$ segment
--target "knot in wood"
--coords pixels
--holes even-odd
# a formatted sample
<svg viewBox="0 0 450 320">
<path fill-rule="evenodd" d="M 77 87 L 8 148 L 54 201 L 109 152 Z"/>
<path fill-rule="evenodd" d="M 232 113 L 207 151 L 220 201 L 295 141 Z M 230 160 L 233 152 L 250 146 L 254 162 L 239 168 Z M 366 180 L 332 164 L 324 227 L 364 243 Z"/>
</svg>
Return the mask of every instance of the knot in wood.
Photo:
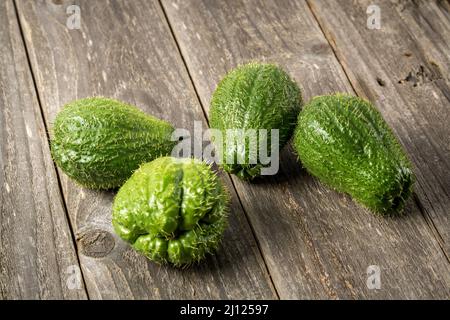
<svg viewBox="0 0 450 320">
<path fill-rule="evenodd" d="M 81 252 L 86 256 L 97 258 L 104 257 L 110 252 L 111 252 L 115 245 L 114 237 L 108 232 L 100 229 L 88 231 L 81 236 L 79 240 L 80 248 Z"/>
</svg>

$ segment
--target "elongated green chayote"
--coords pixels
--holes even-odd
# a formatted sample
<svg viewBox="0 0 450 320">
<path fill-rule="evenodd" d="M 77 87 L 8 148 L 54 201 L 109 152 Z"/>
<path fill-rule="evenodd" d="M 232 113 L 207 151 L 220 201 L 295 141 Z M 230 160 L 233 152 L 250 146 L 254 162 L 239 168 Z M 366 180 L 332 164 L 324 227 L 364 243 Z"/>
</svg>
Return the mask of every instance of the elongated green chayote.
<svg viewBox="0 0 450 320">
<path fill-rule="evenodd" d="M 345 94 L 315 97 L 309 103 L 305 105 L 299 117 L 294 138 L 294 146 L 304 167 L 313 175 L 317 177 L 323 182 L 339 191 L 348 193 L 359 202 L 373 211 L 382 215 L 400 213 L 412 191 L 414 176 L 410 162 L 400 144 L 391 130 L 380 114 L 371 103 L 363 99 Z"/>
<path fill-rule="evenodd" d="M 77 100 L 65 105 L 56 117 L 52 127 L 51 144 L 51 153 L 56 164 L 70 177 L 85 187 L 96 189 L 106 189 L 120 187 L 140 165 L 161 156 L 169 155 L 176 142 L 170 140 L 174 129 L 170 124 L 147 114 L 135 107 L 122 102 L 107 98 L 95 97 Z"/>
<path fill-rule="evenodd" d="M 120 189 L 114 201 L 112 223 L 118 235 L 151 260 L 161 263 L 169 263 L 176 266 L 188 265 L 203 259 L 207 253 L 213 252 L 218 246 L 227 224 L 227 212 L 229 200 L 228 192 L 208 164 L 194 159 L 178 159 L 171 157 L 161 157 L 140 167 Z"/>
<path fill-rule="evenodd" d="M 261 160 L 261 150 L 267 150 L 267 158 L 272 156 L 272 147 L 276 146 L 275 151 L 279 152 L 291 137 L 295 127 L 298 114 L 302 104 L 302 97 L 300 88 L 282 68 L 272 64 L 252 62 L 238 67 L 229 72 L 219 83 L 211 99 L 210 118 L 210 127 L 221 131 L 222 137 L 221 142 L 214 141 L 221 157 L 221 167 L 226 171 L 234 174 L 243 179 L 252 179 L 262 174 L 261 169 L 270 165 Z M 272 130 L 278 130 L 279 141 L 272 141 Z M 260 136 L 265 130 L 267 139 Z M 252 133 L 256 138 L 251 142 Z M 229 135 L 234 131 L 236 135 Z"/>
</svg>

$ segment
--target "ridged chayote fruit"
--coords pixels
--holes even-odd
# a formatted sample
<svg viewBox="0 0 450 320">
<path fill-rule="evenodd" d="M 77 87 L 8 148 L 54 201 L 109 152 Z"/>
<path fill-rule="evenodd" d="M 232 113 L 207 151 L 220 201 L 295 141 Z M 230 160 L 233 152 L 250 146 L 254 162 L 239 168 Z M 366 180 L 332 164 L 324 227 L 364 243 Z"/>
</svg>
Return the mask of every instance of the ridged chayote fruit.
<svg viewBox="0 0 450 320">
<path fill-rule="evenodd" d="M 227 211 L 229 200 L 228 193 L 208 164 L 194 159 L 178 159 L 171 157 L 162 157 L 141 166 L 120 189 L 114 201 L 113 208 L 113 225 L 117 234 L 150 259 L 160 263 L 169 263 L 176 266 L 188 265 L 203 259 L 207 253 L 213 252 L 218 246 L 227 224 Z"/>
</svg>

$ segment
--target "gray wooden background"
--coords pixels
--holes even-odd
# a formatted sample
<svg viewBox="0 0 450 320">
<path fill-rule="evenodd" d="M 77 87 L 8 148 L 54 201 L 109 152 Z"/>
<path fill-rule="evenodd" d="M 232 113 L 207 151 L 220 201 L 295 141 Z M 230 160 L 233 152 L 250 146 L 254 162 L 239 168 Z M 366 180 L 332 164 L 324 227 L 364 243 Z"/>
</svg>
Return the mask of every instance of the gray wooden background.
<svg viewBox="0 0 450 320">
<path fill-rule="evenodd" d="M 450 110 L 450 5 L 449 1 L 323 0 L 242 0 L 84 1 L 1 0 L 0 5 L 0 297 L 4 299 L 153 299 L 207 298 L 254 299 L 342 299 L 424 298 L 450 299 Z M 290 146 L 283 151 L 279 174 L 257 183 L 248 183 L 226 174 L 220 175 L 233 194 L 230 224 L 218 253 L 198 267 L 182 270 L 156 265 L 135 252 L 113 233 L 110 222 L 113 192 L 100 192 L 79 188 L 54 166 L 49 153 L 48 131 L 60 107 L 71 100 L 96 95 L 114 97 L 136 105 L 147 112 L 171 122 L 177 127 L 192 130 L 194 121 L 202 121 L 206 129 L 210 97 L 219 79 L 234 66 L 252 60 L 275 62 L 285 68 L 303 86 L 305 102 L 314 96 L 340 91 L 356 94 L 375 103 L 410 155 L 417 178 L 414 193 L 402 218 L 379 218 L 357 205 L 348 196 L 331 191 L 302 170 Z M 374 289 L 367 285 L 367 268 L 374 265 L 380 268 L 381 288 Z M 376 4 L 380 11 L 380 29 L 368 29 L 368 6 Z M 71 4 L 79 7 L 80 28 L 72 29 L 76 11 L 67 10 Z"/>
</svg>

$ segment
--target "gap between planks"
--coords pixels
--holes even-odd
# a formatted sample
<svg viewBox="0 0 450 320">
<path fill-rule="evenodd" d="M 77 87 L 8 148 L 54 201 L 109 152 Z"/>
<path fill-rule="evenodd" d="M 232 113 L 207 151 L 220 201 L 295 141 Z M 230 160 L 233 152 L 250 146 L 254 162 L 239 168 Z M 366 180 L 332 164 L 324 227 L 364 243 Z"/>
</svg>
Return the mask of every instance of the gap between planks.
<svg viewBox="0 0 450 320">
<path fill-rule="evenodd" d="M 74 245 L 79 271 L 80 272 L 84 291 L 88 299 L 90 299 L 89 293 L 86 285 L 85 278 L 81 266 L 78 247 L 71 221 L 70 217 L 68 213 L 67 207 L 61 182 L 60 175 L 52 158 L 53 167 L 56 173 L 58 188 L 60 192 L 64 212 L 67 219 L 71 238 Z M 27 66 L 30 71 L 32 81 L 34 90 L 35 90 L 40 113 L 42 119 L 45 119 L 40 96 L 31 62 L 27 45 L 24 35 L 23 30 L 22 24 L 18 10 L 16 0 L 12 0 L 21 38 L 23 44 L 26 57 L 27 61 Z M 48 141 L 50 142 L 50 138 L 49 131 L 46 121 L 43 121 L 43 125 L 45 129 L 45 133 Z M 48 151 L 50 152 L 50 148 Z"/>
<path fill-rule="evenodd" d="M 180 56 L 190 81 L 192 85 L 198 102 L 201 108 L 206 122 L 209 128 L 209 119 L 205 108 L 201 100 L 196 86 L 184 56 L 183 55 L 174 31 L 171 24 L 168 16 L 163 4 L 161 0 L 158 0 L 158 3 L 161 9 L 168 27 L 170 31 L 171 36 L 176 46 L 178 54 Z M 229 173 L 225 173 L 230 177 L 230 181 L 235 192 L 241 208 L 244 213 L 245 218 L 249 226 L 258 248 L 258 252 L 259 252 L 264 263 L 265 270 L 268 276 L 268 279 L 271 285 L 273 291 L 278 299 L 280 300 L 280 296 L 273 280 L 265 257 L 261 249 L 261 245 L 259 240 L 251 223 L 247 213 L 242 203 L 241 197 L 236 187 L 234 182 Z"/>
<path fill-rule="evenodd" d="M 332 37 L 325 29 L 323 25 L 318 18 L 313 5 L 312 6 L 311 0 L 306 0 L 306 3 L 310 11 L 321 31 L 324 37 L 327 41 L 333 53 L 348 81 L 354 93 L 358 96 L 360 96 L 357 91 L 351 79 L 345 66 L 342 62 L 338 53 L 337 50 L 336 44 Z M 425 209 L 415 191 L 412 193 L 412 197 L 418 208 L 425 222 L 439 246 L 439 247 L 446 258 L 448 263 L 450 264 L 450 258 L 445 249 L 443 245 L 444 241 L 442 236 L 439 231 L 436 227 L 432 219 Z"/>
<path fill-rule="evenodd" d="M 444 240 L 442 236 L 436 226 L 434 222 L 426 211 L 421 202 L 418 196 L 415 191 L 413 191 L 412 196 L 412 197 L 418 208 L 428 227 L 429 227 L 431 232 L 435 238 L 439 246 L 447 260 L 450 264 L 450 257 L 447 253 L 444 246 Z"/>
</svg>

